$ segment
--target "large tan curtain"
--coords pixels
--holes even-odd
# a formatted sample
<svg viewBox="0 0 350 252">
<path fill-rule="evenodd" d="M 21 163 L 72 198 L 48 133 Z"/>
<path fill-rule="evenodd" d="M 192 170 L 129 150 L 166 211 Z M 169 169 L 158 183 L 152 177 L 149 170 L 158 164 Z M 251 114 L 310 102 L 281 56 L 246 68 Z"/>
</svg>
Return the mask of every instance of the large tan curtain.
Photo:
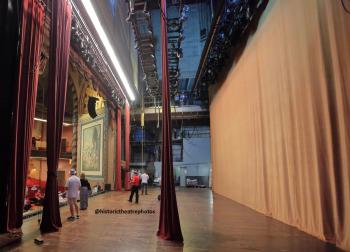
<svg viewBox="0 0 350 252">
<path fill-rule="evenodd" d="M 350 251 L 350 15 L 345 13 L 339 0 L 296 0 L 290 1 L 270 0 L 256 32 L 250 39 L 237 63 L 234 65 L 213 97 L 210 105 L 213 173 L 213 187 L 214 191 L 320 238 L 334 243 Z"/>
</svg>

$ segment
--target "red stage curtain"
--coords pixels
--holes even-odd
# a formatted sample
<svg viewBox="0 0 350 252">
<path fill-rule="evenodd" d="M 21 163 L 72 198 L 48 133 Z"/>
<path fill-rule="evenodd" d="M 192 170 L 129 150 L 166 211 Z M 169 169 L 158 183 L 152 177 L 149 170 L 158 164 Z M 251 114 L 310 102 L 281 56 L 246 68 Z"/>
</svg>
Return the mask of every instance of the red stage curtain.
<svg viewBox="0 0 350 252">
<path fill-rule="evenodd" d="M 162 131 L 162 168 L 161 191 L 160 217 L 158 235 L 163 239 L 183 242 L 183 240 L 178 213 L 176 196 L 175 191 L 173 171 L 172 148 L 170 102 L 169 92 L 168 71 L 167 42 L 167 26 L 166 21 L 163 15 L 162 16 L 162 66 L 162 120 L 163 124 Z M 166 15 L 166 0 L 163 0 L 161 5 L 164 15 Z"/>
<path fill-rule="evenodd" d="M 33 124 L 34 120 L 39 69 L 44 24 L 45 10 L 41 3 L 37 0 L 24 0 L 22 8 L 22 17 L 19 66 L 18 77 L 18 81 L 15 93 L 17 94 L 15 98 L 13 123 L 12 130 L 11 163 L 9 177 L 10 177 L 8 201 L 8 230 L 18 229 L 22 226 L 23 220 L 23 210 L 27 172 L 31 148 L 31 141 Z"/>
<path fill-rule="evenodd" d="M 115 183 L 116 187 L 115 185 L 116 190 L 122 190 L 121 171 L 121 109 L 122 108 L 118 107 L 116 112 L 117 128 L 117 137 L 116 142 L 117 140 L 116 157 L 116 166 Z"/>
<path fill-rule="evenodd" d="M 2 118 L 0 126 L 0 137 L 1 141 L 0 148 L 0 161 L 1 165 L 0 170 L 0 232 L 6 232 L 7 230 L 8 214 L 7 201 L 8 193 L 9 173 L 11 161 L 11 142 L 12 116 L 14 105 L 14 95 L 18 73 L 18 44 L 19 40 L 20 20 L 21 1 L 13 0 L 6 1 L 0 1 L 0 32 L 1 36 L 0 43 L 0 74 L 1 92 L 2 96 L 0 100 L 0 113 Z"/>
<path fill-rule="evenodd" d="M 47 179 L 47 183 L 44 202 L 43 217 L 40 228 L 43 233 L 48 232 L 57 231 L 62 225 L 59 211 L 59 207 L 57 183 L 57 172 L 60 150 L 62 129 L 64 114 L 68 73 L 70 44 L 71 20 L 72 9 L 69 1 L 65 0 L 60 1 L 52 0 L 52 9 L 50 43 L 49 63 L 48 104 L 47 133 L 47 162 L 48 168 Z"/>
<path fill-rule="evenodd" d="M 130 108 L 128 103 L 126 100 L 125 107 L 125 169 L 128 170 L 130 169 L 130 131 Z"/>
</svg>

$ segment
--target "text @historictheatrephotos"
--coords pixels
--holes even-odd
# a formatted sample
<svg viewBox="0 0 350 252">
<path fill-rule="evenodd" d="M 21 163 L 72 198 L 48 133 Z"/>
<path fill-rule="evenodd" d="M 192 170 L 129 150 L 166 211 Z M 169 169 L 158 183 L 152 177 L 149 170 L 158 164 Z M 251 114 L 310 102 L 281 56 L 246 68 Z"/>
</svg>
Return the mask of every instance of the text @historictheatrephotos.
<svg viewBox="0 0 350 252">
<path fill-rule="evenodd" d="M 121 209 L 95 209 L 95 214 L 134 214 L 138 215 L 143 214 L 155 214 L 155 210 L 147 209 L 148 210 L 140 209 L 131 209 L 127 210 Z"/>
</svg>

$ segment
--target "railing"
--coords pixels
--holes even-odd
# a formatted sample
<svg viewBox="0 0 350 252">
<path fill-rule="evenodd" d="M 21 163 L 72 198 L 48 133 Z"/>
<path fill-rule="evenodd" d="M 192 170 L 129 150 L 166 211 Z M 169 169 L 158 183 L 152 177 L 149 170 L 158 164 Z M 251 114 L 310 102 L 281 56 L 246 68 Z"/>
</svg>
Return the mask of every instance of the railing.
<svg viewBox="0 0 350 252">
<path fill-rule="evenodd" d="M 32 145 L 31 156 L 34 157 L 46 157 L 47 155 L 47 142 L 45 141 L 38 141 L 38 140 Z M 62 139 L 60 155 L 60 158 L 67 158 L 71 159 L 72 157 L 71 146 L 68 144 L 67 143 L 66 139 Z"/>
<path fill-rule="evenodd" d="M 47 155 L 47 151 L 46 149 L 42 149 L 40 150 L 31 150 L 31 157 L 46 157 Z M 71 159 L 72 157 L 72 152 L 62 152 L 61 150 L 60 157 L 60 158 L 64 158 Z"/>
</svg>

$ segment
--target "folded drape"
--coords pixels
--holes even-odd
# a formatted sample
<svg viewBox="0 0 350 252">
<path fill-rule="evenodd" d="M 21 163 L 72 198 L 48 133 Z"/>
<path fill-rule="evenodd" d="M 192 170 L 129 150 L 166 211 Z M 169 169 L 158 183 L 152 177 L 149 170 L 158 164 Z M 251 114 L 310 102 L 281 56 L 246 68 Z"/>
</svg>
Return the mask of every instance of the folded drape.
<svg viewBox="0 0 350 252">
<path fill-rule="evenodd" d="M 41 51 L 44 27 L 45 10 L 41 3 L 37 0 L 24 0 L 22 3 L 22 16 L 19 63 L 18 79 L 18 83 L 16 87 L 16 95 L 14 107 L 14 114 L 12 128 L 13 129 L 12 136 L 13 137 L 11 154 L 12 158 L 9 176 L 10 178 L 8 202 L 8 230 L 18 229 L 22 226 L 23 220 L 23 211 L 27 173 L 31 148 L 32 131 L 34 120 L 38 80 Z"/>
<path fill-rule="evenodd" d="M 172 148 L 171 125 L 170 103 L 169 90 L 167 43 L 167 24 L 164 16 L 161 14 L 162 40 L 162 112 L 162 164 L 161 187 L 160 217 L 159 222 L 159 227 L 157 235 L 166 240 L 171 240 L 181 242 L 183 241 L 178 211 L 175 191 L 173 167 Z M 161 5 L 162 12 L 166 15 L 166 0 L 162 0 Z"/>
<path fill-rule="evenodd" d="M 18 58 L 19 48 L 18 46 L 20 37 L 19 33 L 20 29 L 21 9 L 22 1 L 12 0 L 0 1 L 0 32 L 1 36 L 0 43 L 0 76 L 1 92 L 2 96 L 0 100 L 0 112 L 2 119 L 0 133 L 0 137 L 2 144 L 0 144 L 0 161 L 1 165 L 0 170 L 0 233 L 8 231 L 8 205 L 7 203 L 9 191 L 9 185 L 10 179 L 9 174 L 11 166 L 12 157 L 11 153 L 12 149 L 12 131 L 13 115 L 15 99 L 15 90 L 17 85 L 18 75 Z"/>
<path fill-rule="evenodd" d="M 210 107 L 212 160 L 213 166 L 213 187 L 214 191 L 272 217 L 299 228 L 308 233 L 350 250 L 350 84 L 350 15 L 345 12 L 340 1 L 318 0 L 302 0 L 286 1 L 270 0 L 256 32 L 250 39 L 233 67 L 212 99 Z"/>
<path fill-rule="evenodd" d="M 42 233 L 56 231 L 62 226 L 60 217 L 59 206 L 57 180 L 57 171 L 60 152 L 61 138 L 64 115 L 67 84 L 68 78 L 69 57 L 70 47 L 71 23 L 72 8 L 68 0 L 52 0 L 51 19 L 50 49 L 49 54 L 49 72 L 48 95 L 47 141 L 47 163 L 48 169 L 42 221 L 40 227 Z"/>
</svg>

